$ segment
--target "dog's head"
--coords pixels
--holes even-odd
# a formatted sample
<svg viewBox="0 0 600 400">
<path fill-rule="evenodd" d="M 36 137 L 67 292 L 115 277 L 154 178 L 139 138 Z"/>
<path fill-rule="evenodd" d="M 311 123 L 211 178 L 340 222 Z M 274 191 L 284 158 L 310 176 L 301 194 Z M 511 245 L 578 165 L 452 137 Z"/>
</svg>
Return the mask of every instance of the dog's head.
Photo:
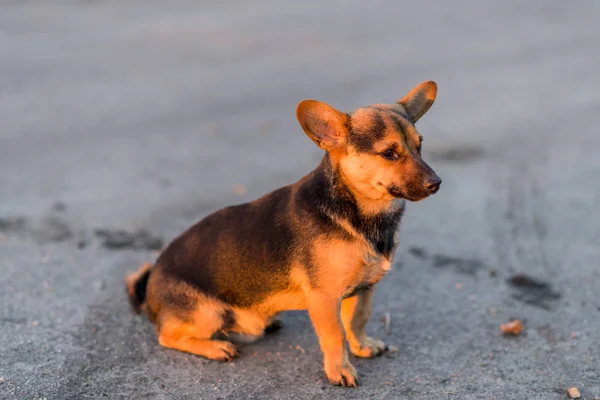
<svg viewBox="0 0 600 400">
<path fill-rule="evenodd" d="M 334 167 L 339 171 L 344 182 L 357 197 L 367 201 L 390 200 L 401 198 L 416 201 L 423 199 L 436 192 L 440 188 L 441 180 L 427 163 L 421 158 L 422 137 L 413 125 L 432 106 L 438 89 L 435 82 L 429 80 L 418 85 L 395 104 L 378 104 L 358 109 L 349 114 L 343 113 L 324 103 L 313 100 L 302 101 L 297 108 L 297 117 L 306 134 L 322 149 L 329 153 Z"/>
</svg>

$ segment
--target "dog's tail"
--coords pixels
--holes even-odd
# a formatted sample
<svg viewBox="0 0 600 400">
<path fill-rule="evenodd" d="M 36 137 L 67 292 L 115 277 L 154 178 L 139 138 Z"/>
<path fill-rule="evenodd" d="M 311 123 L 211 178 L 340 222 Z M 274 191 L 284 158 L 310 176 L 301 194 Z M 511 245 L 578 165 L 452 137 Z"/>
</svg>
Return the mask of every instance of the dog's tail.
<svg viewBox="0 0 600 400">
<path fill-rule="evenodd" d="M 125 280 L 126 289 L 130 304 L 136 313 L 140 313 L 141 308 L 145 301 L 146 297 L 146 288 L 151 271 L 151 267 L 150 263 L 146 262 L 139 268 L 137 272 L 128 275 Z"/>
</svg>

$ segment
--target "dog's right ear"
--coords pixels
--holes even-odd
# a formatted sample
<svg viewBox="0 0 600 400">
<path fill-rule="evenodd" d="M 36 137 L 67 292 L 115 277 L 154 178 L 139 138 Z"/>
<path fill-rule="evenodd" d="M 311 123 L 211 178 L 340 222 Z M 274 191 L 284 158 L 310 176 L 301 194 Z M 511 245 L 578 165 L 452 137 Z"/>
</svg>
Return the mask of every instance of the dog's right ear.
<svg viewBox="0 0 600 400">
<path fill-rule="evenodd" d="M 323 150 L 333 150 L 344 145 L 348 134 L 348 116 L 325 103 L 314 100 L 304 100 L 298 104 L 296 112 L 298 121 L 307 135 Z"/>
<path fill-rule="evenodd" d="M 405 109 L 413 124 L 420 118 L 427 112 L 434 102 L 437 94 L 437 84 L 433 81 L 426 81 L 418 85 L 408 93 L 408 94 L 398 101 Z"/>
</svg>

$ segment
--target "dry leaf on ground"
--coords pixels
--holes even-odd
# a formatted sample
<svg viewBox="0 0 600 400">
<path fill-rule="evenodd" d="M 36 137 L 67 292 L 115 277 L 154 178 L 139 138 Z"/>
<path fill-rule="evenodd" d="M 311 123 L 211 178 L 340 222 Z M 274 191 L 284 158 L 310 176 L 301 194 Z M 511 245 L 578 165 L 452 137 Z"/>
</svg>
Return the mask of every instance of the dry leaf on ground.
<svg viewBox="0 0 600 400">
<path fill-rule="evenodd" d="M 500 327 L 503 333 L 508 334 L 514 335 L 518 335 L 523 331 L 524 327 L 520 320 L 513 320 L 513 321 L 503 324 Z"/>
</svg>

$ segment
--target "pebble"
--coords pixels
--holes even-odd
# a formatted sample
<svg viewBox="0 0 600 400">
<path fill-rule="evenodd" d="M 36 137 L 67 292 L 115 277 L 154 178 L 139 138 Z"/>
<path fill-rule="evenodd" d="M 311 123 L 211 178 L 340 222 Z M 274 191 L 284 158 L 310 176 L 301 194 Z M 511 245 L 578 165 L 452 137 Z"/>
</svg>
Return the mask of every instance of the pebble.
<svg viewBox="0 0 600 400">
<path fill-rule="evenodd" d="M 570 399 L 577 399 L 581 397 L 579 390 L 575 387 L 570 387 L 572 388 L 567 389 L 567 393 Z"/>
</svg>

